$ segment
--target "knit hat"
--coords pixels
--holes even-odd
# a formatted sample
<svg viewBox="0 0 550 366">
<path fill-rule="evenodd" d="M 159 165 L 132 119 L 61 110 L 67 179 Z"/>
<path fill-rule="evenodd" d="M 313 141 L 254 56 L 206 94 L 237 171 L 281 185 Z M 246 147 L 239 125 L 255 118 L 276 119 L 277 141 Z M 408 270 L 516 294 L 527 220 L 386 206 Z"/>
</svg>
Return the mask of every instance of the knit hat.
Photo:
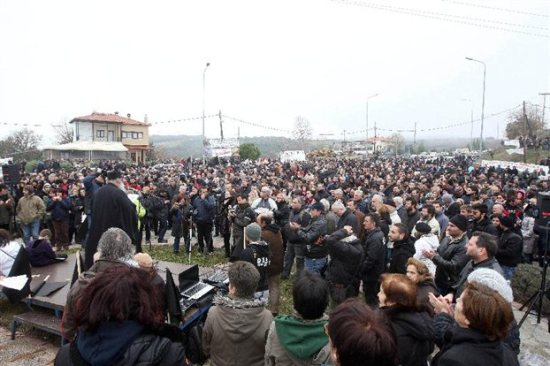
<svg viewBox="0 0 550 366">
<path fill-rule="evenodd" d="M 477 282 L 482 284 L 494 290 L 500 294 L 507 302 L 511 303 L 513 300 L 513 292 L 510 286 L 503 276 L 496 271 L 492 269 L 488 268 L 480 268 L 475 270 L 468 276 L 467 281 L 470 282 Z"/>
<path fill-rule="evenodd" d="M 138 264 L 140 268 L 150 268 L 153 266 L 153 262 L 151 257 L 149 254 L 145 253 L 138 253 L 134 255 L 134 259 Z"/>
<path fill-rule="evenodd" d="M 463 215 L 461 215 L 459 214 L 454 216 L 448 221 L 452 223 L 463 232 L 467 231 L 468 225 L 468 219 Z"/>
<path fill-rule="evenodd" d="M 416 231 L 423 234 L 427 234 L 431 232 L 431 227 L 426 223 L 422 222 L 418 222 L 415 226 Z"/>
<path fill-rule="evenodd" d="M 312 210 L 317 210 L 324 213 L 325 207 L 322 203 L 318 202 L 315 203 L 310 206 L 311 211 Z"/>
<path fill-rule="evenodd" d="M 513 228 L 515 223 L 513 218 L 509 216 L 505 215 L 502 215 L 499 217 L 500 221 L 501 225 L 502 225 L 508 228 Z"/>
<path fill-rule="evenodd" d="M 260 240 L 261 236 L 261 227 L 256 223 L 252 223 L 245 227 L 246 238 L 248 238 L 251 242 L 255 242 Z"/>
</svg>

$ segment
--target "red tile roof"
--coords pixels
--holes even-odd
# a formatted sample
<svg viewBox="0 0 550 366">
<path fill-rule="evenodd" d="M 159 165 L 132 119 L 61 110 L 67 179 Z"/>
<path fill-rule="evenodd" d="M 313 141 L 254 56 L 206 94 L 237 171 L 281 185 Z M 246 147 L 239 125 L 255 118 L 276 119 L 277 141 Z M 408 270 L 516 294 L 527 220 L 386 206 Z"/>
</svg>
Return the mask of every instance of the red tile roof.
<svg viewBox="0 0 550 366">
<path fill-rule="evenodd" d="M 70 123 L 77 122 L 101 122 L 120 123 L 126 125 L 131 125 L 150 126 L 150 124 L 142 122 L 126 117 L 116 114 L 105 113 L 101 113 L 93 112 L 92 114 L 87 116 L 77 117 L 70 121 Z"/>
</svg>

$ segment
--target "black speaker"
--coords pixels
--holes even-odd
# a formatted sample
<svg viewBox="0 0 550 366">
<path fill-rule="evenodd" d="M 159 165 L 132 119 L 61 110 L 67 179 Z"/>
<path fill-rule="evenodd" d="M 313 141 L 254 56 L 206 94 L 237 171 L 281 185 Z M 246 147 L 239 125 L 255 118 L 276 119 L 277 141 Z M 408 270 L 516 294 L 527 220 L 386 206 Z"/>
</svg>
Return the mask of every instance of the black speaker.
<svg viewBox="0 0 550 366">
<path fill-rule="evenodd" d="M 2 165 L 2 172 L 5 184 L 15 184 L 19 182 L 21 177 L 20 176 L 20 172 L 21 168 L 20 164 L 10 164 L 6 165 Z"/>
<path fill-rule="evenodd" d="M 542 219 L 547 218 L 545 219 L 550 219 L 550 192 L 539 192 L 537 196 L 537 208 L 539 213 L 538 217 Z"/>
</svg>

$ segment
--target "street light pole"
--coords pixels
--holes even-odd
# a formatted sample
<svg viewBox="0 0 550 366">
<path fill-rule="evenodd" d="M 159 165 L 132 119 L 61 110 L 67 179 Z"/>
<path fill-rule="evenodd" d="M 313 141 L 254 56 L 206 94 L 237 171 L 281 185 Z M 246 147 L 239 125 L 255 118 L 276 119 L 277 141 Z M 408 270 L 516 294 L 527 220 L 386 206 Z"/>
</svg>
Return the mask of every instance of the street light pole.
<svg viewBox="0 0 550 366">
<path fill-rule="evenodd" d="M 550 95 L 550 93 L 546 92 L 544 93 L 539 93 L 539 95 L 543 96 L 542 116 L 542 122 L 543 130 L 545 127 L 545 122 L 544 120 L 545 116 L 546 100 L 546 96 Z"/>
<path fill-rule="evenodd" d="M 461 101 L 466 102 L 470 102 L 471 106 L 471 134 L 470 139 L 471 137 L 472 149 L 473 147 L 473 113 L 474 105 L 472 100 L 467 98 L 462 98 Z"/>
<path fill-rule="evenodd" d="M 379 95 L 380 94 L 376 93 L 372 95 L 368 97 L 367 96 L 366 105 L 366 137 L 365 152 L 365 156 L 369 155 L 368 154 L 368 139 L 369 119 L 369 100 Z"/>
<path fill-rule="evenodd" d="M 482 152 L 483 135 L 484 121 L 484 111 L 485 101 L 486 79 L 486 66 L 485 62 L 475 59 L 466 56 L 466 60 L 473 61 L 479 63 L 483 65 L 483 85 L 482 104 L 481 119 L 480 140 L 480 156 Z"/>
<path fill-rule="evenodd" d="M 205 134 L 205 74 L 210 64 L 211 63 L 207 62 L 203 72 L 203 83 L 202 104 L 202 133 L 203 153 L 203 164 L 205 164 L 205 157 L 206 159 L 205 150 L 206 145 Z"/>
</svg>

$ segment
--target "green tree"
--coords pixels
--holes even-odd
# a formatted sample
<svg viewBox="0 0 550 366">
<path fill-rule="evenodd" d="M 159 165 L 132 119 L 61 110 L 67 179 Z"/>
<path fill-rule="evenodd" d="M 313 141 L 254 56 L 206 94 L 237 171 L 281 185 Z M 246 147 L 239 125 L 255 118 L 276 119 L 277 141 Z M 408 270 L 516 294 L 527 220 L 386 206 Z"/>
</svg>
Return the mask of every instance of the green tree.
<svg viewBox="0 0 550 366">
<path fill-rule="evenodd" d="M 250 159 L 251 160 L 255 160 L 259 158 L 261 154 L 260 150 L 255 144 L 251 143 L 245 143 L 240 145 L 239 150 L 239 154 L 241 159 L 244 160 Z"/>
<path fill-rule="evenodd" d="M 544 128 L 542 117 L 538 112 L 535 106 L 527 105 L 526 108 L 527 122 L 522 109 L 519 109 L 511 113 L 508 118 L 508 123 L 506 127 L 506 136 L 510 139 L 515 139 L 521 136 L 537 137 L 542 135 Z"/>
</svg>

